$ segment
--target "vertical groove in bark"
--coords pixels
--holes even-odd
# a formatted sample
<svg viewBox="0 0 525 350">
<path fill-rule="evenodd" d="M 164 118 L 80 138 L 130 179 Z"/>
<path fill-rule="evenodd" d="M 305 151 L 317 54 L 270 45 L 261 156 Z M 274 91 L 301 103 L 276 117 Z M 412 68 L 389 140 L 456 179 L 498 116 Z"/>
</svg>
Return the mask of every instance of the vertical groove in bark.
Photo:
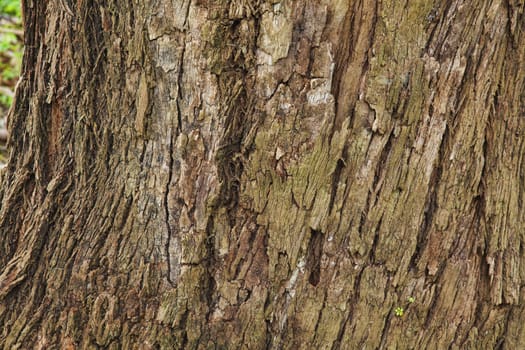
<svg viewBox="0 0 525 350">
<path fill-rule="evenodd" d="M 180 272 L 179 262 L 172 257 L 177 254 L 173 251 L 179 250 L 179 243 L 174 236 L 175 231 L 172 227 L 169 205 L 170 192 L 170 188 L 173 176 L 174 161 L 173 154 L 174 149 L 173 142 L 173 136 L 170 135 L 169 156 L 169 174 L 164 197 L 164 202 L 166 221 L 167 236 L 166 249 L 166 258 L 168 274 L 167 279 L 174 287 Z"/>
<path fill-rule="evenodd" d="M 524 186 L 525 34 L 524 1 L 495 0 L 483 2 L 459 0 L 437 2 L 297 1 L 109 1 L 93 3 L 56 1 L 25 3 L 26 47 L 22 77 L 10 121 L 12 157 L 2 176 L 0 226 L 0 343 L 3 348 L 221 348 L 318 348 L 322 349 L 385 348 L 519 348 L 525 346 L 523 275 Z"/>
</svg>

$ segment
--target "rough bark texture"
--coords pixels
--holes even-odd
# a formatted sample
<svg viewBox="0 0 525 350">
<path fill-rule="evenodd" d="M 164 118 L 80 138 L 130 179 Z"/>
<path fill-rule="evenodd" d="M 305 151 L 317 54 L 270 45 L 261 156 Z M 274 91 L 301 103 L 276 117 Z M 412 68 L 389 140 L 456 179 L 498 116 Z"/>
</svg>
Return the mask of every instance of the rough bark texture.
<svg viewBox="0 0 525 350">
<path fill-rule="evenodd" d="M 11 158 L 2 175 L 0 223 L 0 343 L 3 349 L 445 349 L 525 349 L 525 208 L 525 21 L 523 0 L 374 1 L 356 0 L 170 0 L 25 0 L 26 51 L 15 106 L 9 119 Z M 396 316 L 395 308 L 403 308 L 403 316 Z"/>
</svg>

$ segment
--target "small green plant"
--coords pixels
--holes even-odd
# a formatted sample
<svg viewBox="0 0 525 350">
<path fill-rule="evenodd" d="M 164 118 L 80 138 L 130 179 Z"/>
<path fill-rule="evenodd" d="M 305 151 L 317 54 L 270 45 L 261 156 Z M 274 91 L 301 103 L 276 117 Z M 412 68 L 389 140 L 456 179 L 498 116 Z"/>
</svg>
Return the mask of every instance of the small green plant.
<svg viewBox="0 0 525 350">
<path fill-rule="evenodd" d="M 409 297 L 407 298 L 409 299 L 407 299 L 410 304 L 414 303 L 415 302 L 415 298 L 411 296 Z"/>
<path fill-rule="evenodd" d="M 397 317 L 402 317 L 404 314 L 404 309 L 401 307 L 396 307 L 396 310 L 395 308 L 394 312 Z"/>
</svg>

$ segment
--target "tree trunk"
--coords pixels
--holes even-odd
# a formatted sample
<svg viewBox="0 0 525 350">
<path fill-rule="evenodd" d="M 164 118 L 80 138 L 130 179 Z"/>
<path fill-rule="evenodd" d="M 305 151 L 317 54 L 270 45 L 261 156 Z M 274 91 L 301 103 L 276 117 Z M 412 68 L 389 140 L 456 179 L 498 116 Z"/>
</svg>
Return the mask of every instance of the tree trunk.
<svg viewBox="0 0 525 350">
<path fill-rule="evenodd" d="M 525 208 L 525 2 L 521 0 L 380 1 L 348 0 L 291 1 L 138 0 L 27 0 L 23 3 L 26 35 L 23 71 L 9 120 L 11 159 L 2 174 L 0 225 L 0 343 L 4 349 L 525 349 Z"/>
</svg>

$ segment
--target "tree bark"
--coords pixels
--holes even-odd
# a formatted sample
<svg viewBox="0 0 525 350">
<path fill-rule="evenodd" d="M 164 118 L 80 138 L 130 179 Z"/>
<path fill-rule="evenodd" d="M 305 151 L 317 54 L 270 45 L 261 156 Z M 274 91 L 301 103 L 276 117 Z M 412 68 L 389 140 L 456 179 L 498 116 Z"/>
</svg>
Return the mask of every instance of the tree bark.
<svg viewBox="0 0 525 350">
<path fill-rule="evenodd" d="M 22 75 L 9 121 L 11 160 L 2 173 L 0 224 L 0 343 L 3 349 L 514 349 L 525 348 L 525 209 L 525 21 L 523 0 L 378 1 L 348 0 L 265 1 L 261 0 L 24 1 L 25 49 Z"/>
</svg>

